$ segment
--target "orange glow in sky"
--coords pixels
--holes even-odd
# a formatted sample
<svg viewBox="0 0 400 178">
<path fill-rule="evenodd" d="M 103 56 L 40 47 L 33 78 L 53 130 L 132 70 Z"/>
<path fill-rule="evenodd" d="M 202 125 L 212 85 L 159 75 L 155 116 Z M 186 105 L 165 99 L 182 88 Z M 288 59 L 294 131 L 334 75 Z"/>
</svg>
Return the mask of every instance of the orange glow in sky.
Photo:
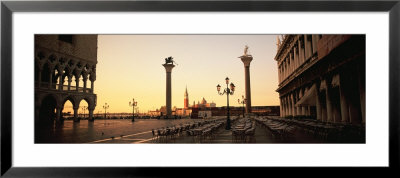
<svg viewBox="0 0 400 178">
<path fill-rule="evenodd" d="M 278 75 L 276 62 L 274 58 L 276 51 L 276 35 L 98 35 L 98 48 L 97 79 L 94 84 L 94 90 L 97 95 L 97 105 L 94 113 L 104 113 L 103 106 L 105 102 L 110 106 L 107 112 L 132 112 L 129 102 L 133 98 L 138 102 L 139 112 L 158 109 L 166 103 L 166 73 L 163 66 L 164 58 L 172 56 L 177 64 L 172 71 L 172 105 L 182 109 L 184 102 L 184 94 L 186 85 L 189 93 L 189 104 L 191 105 L 195 102 L 201 101 L 203 97 L 209 102 L 215 102 L 217 106 L 226 106 L 226 95 L 222 96 L 218 95 L 216 89 L 217 83 L 226 88 L 225 79 L 227 76 L 236 86 L 236 92 L 230 96 L 230 106 L 241 106 L 237 101 L 245 92 L 244 66 L 239 56 L 243 55 L 245 45 L 249 46 L 249 52 L 253 57 L 250 67 L 252 106 L 262 106 L 279 105 L 279 95 L 275 91 L 278 86 Z"/>
</svg>

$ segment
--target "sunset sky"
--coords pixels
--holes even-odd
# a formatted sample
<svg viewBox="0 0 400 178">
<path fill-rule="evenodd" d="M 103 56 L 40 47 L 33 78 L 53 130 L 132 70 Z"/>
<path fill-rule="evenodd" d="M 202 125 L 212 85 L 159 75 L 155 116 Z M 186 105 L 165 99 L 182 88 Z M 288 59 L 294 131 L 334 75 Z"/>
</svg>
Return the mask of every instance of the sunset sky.
<svg viewBox="0 0 400 178">
<path fill-rule="evenodd" d="M 236 86 L 236 92 L 230 96 L 230 106 L 241 106 L 237 101 L 245 92 L 244 66 L 239 56 L 243 55 L 245 45 L 249 45 L 249 52 L 253 57 L 250 68 L 252 106 L 280 105 L 277 91 L 278 81 L 277 65 L 274 59 L 276 52 L 276 35 L 98 35 L 98 50 L 97 77 L 94 88 L 97 95 L 97 105 L 94 113 L 104 113 L 103 105 L 107 102 L 110 107 L 106 112 L 132 112 L 129 102 L 133 98 L 138 102 L 139 112 L 158 109 L 165 105 L 166 91 L 166 73 L 163 65 L 165 57 L 172 56 L 177 64 L 172 72 L 172 106 L 183 108 L 184 93 L 186 85 L 189 93 L 189 104 L 193 105 L 193 101 L 201 101 L 203 97 L 209 102 L 215 102 L 217 106 L 226 106 L 226 95 L 222 96 L 218 95 L 216 89 L 217 83 L 226 88 L 225 79 L 227 76 Z M 82 107 L 87 103 L 81 103 Z"/>
</svg>

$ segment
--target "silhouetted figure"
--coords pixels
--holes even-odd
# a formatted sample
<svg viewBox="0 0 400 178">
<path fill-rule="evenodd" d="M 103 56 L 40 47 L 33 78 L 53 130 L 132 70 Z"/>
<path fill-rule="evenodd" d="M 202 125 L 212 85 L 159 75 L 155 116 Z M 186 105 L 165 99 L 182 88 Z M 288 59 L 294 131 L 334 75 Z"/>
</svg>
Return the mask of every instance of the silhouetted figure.
<svg viewBox="0 0 400 178">
<path fill-rule="evenodd" d="M 102 132 L 102 137 L 104 134 L 104 132 Z"/>
</svg>

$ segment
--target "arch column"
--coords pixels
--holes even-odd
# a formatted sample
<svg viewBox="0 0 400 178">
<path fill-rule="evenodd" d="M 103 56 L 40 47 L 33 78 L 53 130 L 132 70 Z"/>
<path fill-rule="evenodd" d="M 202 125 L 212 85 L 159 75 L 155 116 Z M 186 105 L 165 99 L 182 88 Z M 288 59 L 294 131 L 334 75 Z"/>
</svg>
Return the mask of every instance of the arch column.
<svg viewBox="0 0 400 178">
<path fill-rule="evenodd" d="M 71 84 L 72 80 L 72 75 L 68 75 L 68 91 L 70 91 Z"/>
<path fill-rule="evenodd" d="M 322 112 L 321 103 L 320 96 L 320 92 L 319 88 L 320 88 L 318 83 L 315 85 L 317 85 L 316 94 L 316 116 L 317 120 L 322 121 Z"/>
<path fill-rule="evenodd" d="M 79 75 L 75 75 L 76 88 L 76 92 L 79 92 Z"/>
<path fill-rule="evenodd" d="M 90 80 L 91 82 L 91 93 L 94 93 L 94 80 Z"/>
<path fill-rule="evenodd" d="M 289 95 L 288 98 L 288 106 L 289 114 L 287 114 L 293 116 L 292 103 L 292 99 Z"/>
<path fill-rule="evenodd" d="M 300 106 L 296 106 L 296 111 L 297 115 L 302 115 L 301 112 L 301 107 Z M 297 91 L 296 94 L 296 100 L 294 101 L 298 102 L 300 100 L 300 96 L 298 95 L 300 95 L 300 91 Z"/>
<path fill-rule="evenodd" d="M 61 117 L 62 107 L 60 106 L 56 106 L 56 118 L 55 119 L 57 123 L 61 121 Z"/>
<path fill-rule="evenodd" d="M 301 107 L 301 115 L 305 116 L 306 115 L 306 111 L 305 106 L 301 106 L 300 109 Z M 300 93 L 301 97 L 303 97 L 305 92 L 304 89 L 300 89 Z"/>
<path fill-rule="evenodd" d="M 287 95 L 286 98 L 286 104 L 287 108 L 286 106 L 287 110 L 287 116 L 290 115 L 291 115 L 290 108 L 290 99 Z"/>
<path fill-rule="evenodd" d="M 74 105 L 73 109 L 74 111 L 74 122 L 79 122 L 80 121 L 78 117 L 78 112 L 79 106 Z"/>
<path fill-rule="evenodd" d="M 298 115 L 296 114 L 295 101 L 295 95 L 294 91 L 291 95 L 292 109 L 292 114 L 293 112 L 292 116 Z"/>
<path fill-rule="evenodd" d="M 91 93 L 94 93 L 94 82 L 96 79 L 96 75 L 95 71 L 92 71 L 92 73 L 90 75 L 89 79 L 91 82 Z M 95 70 L 95 68 L 93 69 Z"/>
<path fill-rule="evenodd" d="M 283 109 L 282 107 L 283 111 L 283 117 L 286 116 L 286 104 L 285 97 L 282 97 L 282 101 Z"/>
<path fill-rule="evenodd" d="M 340 99 L 341 115 L 341 120 L 342 118 L 341 122 L 344 123 L 349 123 L 349 116 L 348 105 L 347 101 L 348 99 L 345 92 L 346 92 L 343 85 L 342 84 L 341 82 L 340 86 L 339 87 L 340 95 Z M 340 77 L 341 81 L 342 82 L 342 78 L 341 79 Z"/>
<path fill-rule="evenodd" d="M 90 121 L 94 121 L 93 114 L 95 108 L 93 107 L 92 107 L 88 109 L 89 111 L 89 116 L 88 120 Z"/>
<path fill-rule="evenodd" d="M 50 67 L 49 70 L 49 76 L 50 74 L 49 79 L 49 86 L 48 86 L 51 91 L 52 88 L 52 81 L 53 79 L 52 78 L 53 74 L 54 70 L 53 72 L 54 68 L 52 67 Z"/>
<path fill-rule="evenodd" d="M 60 73 L 59 71 L 60 76 L 59 74 L 59 91 L 62 91 L 63 90 L 63 86 L 64 80 L 63 82 L 64 79 L 63 74 L 64 76 L 63 68 Z"/>
<path fill-rule="evenodd" d="M 327 116 L 327 121 L 329 122 L 333 122 L 333 111 L 331 99 L 331 90 L 330 92 L 331 88 L 329 87 L 331 87 L 329 83 L 331 82 L 329 81 L 326 82 L 327 86 L 325 92 L 326 90 L 326 100 Z"/>
<path fill-rule="evenodd" d="M 83 75 L 83 86 L 84 84 L 83 88 L 83 92 L 86 93 L 87 83 L 87 79 L 88 79 L 87 75 Z"/>
<path fill-rule="evenodd" d="M 283 105 L 282 98 L 280 98 L 280 117 L 283 117 Z"/>
</svg>

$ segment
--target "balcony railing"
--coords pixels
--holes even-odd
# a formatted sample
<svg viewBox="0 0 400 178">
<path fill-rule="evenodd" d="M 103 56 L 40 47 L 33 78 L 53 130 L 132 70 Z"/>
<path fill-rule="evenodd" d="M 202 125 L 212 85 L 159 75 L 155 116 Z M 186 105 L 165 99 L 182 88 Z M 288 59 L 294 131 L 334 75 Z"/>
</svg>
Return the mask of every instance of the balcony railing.
<svg viewBox="0 0 400 178">
<path fill-rule="evenodd" d="M 39 83 L 37 82 L 35 82 L 35 88 L 39 88 L 53 90 L 59 90 L 60 86 L 61 85 L 52 83 L 50 87 L 50 84 L 46 82 L 41 82 L 39 87 Z M 61 91 L 68 91 L 73 92 L 75 91 L 84 93 L 84 88 L 82 87 L 78 87 L 78 91 L 76 86 L 70 86 L 69 91 L 68 89 L 68 85 L 63 85 Z M 92 89 L 90 88 L 86 88 L 86 93 L 92 93 Z"/>
</svg>

